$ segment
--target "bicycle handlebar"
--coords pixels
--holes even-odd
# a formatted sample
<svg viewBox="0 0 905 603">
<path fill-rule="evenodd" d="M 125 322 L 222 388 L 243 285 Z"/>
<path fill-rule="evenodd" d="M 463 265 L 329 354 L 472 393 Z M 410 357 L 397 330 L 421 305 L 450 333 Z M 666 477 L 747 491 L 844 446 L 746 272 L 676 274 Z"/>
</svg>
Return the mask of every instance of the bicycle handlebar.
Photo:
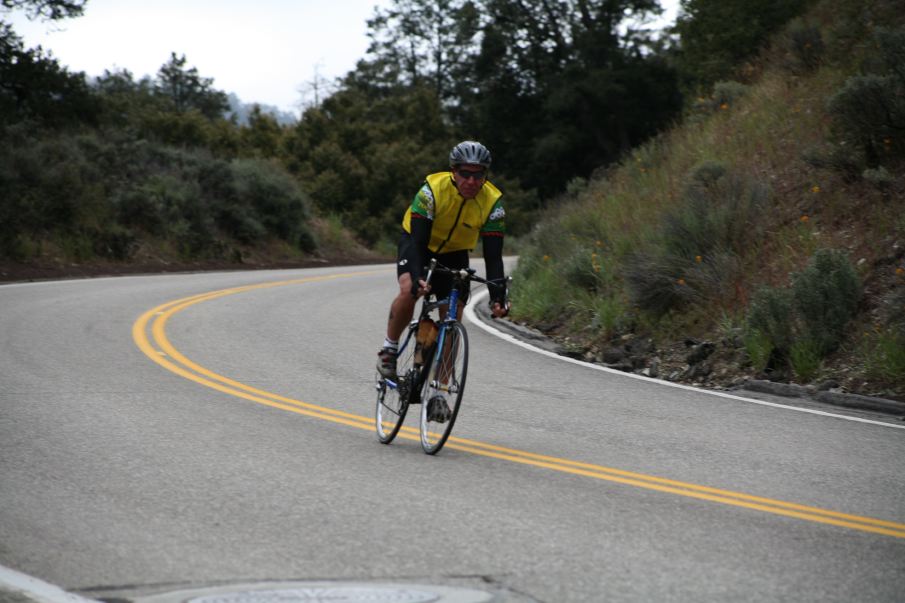
<svg viewBox="0 0 905 603">
<path fill-rule="evenodd" d="M 499 279 L 485 279 L 476 275 L 476 270 L 471 268 L 461 269 L 451 269 L 441 264 L 433 257 L 428 266 L 428 272 L 424 281 L 429 285 L 434 272 L 438 271 L 453 275 L 454 280 L 465 282 L 475 281 L 487 285 L 495 285 L 504 287 L 504 298 L 502 305 L 507 308 L 508 315 L 508 285 L 512 280 L 511 276 L 504 277 Z M 491 318 L 497 318 L 492 315 Z"/>
<path fill-rule="evenodd" d="M 443 272 L 454 276 L 463 281 L 475 281 L 484 284 L 500 285 L 511 282 L 511 277 L 506 277 L 499 279 L 494 279 L 488 280 L 476 275 L 476 270 L 472 268 L 460 269 L 451 269 L 438 263 L 437 259 L 431 259 L 427 275 L 425 281 L 429 284 L 434 271 Z"/>
</svg>

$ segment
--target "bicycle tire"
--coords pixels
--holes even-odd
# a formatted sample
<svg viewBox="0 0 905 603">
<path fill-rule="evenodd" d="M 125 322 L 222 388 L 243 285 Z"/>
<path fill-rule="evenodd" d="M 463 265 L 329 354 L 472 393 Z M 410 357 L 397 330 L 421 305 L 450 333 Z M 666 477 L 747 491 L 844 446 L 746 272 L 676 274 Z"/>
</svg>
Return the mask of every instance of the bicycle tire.
<svg viewBox="0 0 905 603">
<path fill-rule="evenodd" d="M 420 424 L 421 442 L 424 452 L 433 456 L 443 448 L 452 430 L 459 412 L 467 375 L 468 355 L 468 342 L 466 330 L 460 322 L 453 322 L 442 325 L 429 371 L 423 385 L 421 401 L 422 405 Z M 437 396 L 442 396 L 448 408 L 448 413 L 437 413 L 431 400 Z M 442 421 L 438 414 L 446 415 Z"/>
<path fill-rule="evenodd" d="M 377 395 L 375 413 L 375 424 L 377 439 L 384 444 L 389 444 L 395 439 L 405 419 L 412 397 L 411 384 L 420 382 L 420 376 L 414 364 L 415 339 L 414 334 L 416 330 L 410 327 L 400 347 L 397 359 L 397 381 L 386 379 L 377 373 Z M 413 394 L 419 395 L 420 391 Z"/>
</svg>

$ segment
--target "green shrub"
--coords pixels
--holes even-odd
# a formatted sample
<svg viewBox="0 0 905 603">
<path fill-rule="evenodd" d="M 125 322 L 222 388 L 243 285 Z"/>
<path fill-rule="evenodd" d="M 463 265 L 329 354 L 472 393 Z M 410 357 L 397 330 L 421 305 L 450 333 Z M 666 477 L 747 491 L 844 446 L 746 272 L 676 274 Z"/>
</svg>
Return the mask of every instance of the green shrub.
<svg viewBox="0 0 905 603">
<path fill-rule="evenodd" d="M 811 382 L 821 367 L 823 355 L 818 344 L 809 339 L 801 339 L 792 343 L 789 353 L 789 362 L 796 377 L 803 382 Z"/>
<path fill-rule="evenodd" d="M 786 43 L 786 51 L 788 55 L 786 67 L 793 73 L 802 74 L 815 71 L 820 65 L 826 50 L 820 29 L 799 19 L 795 19 L 789 26 Z"/>
<path fill-rule="evenodd" d="M 249 245 L 260 242 L 265 239 L 267 232 L 266 228 L 259 222 L 251 208 L 240 203 L 222 203 L 216 211 L 216 220 L 218 227 L 231 237 L 244 244 Z"/>
<path fill-rule="evenodd" d="M 849 183 L 857 181 L 862 175 L 864 170 L 864 158 L 862 149 L 853 148 L 849 145 L 821 145 L 806 149 L 802 154 L 805 162 L 815 168 L 830 170 L 840 175 L 844 181 Z"/>
<path fill-rule="evenodd" d="M 829 354 L 837 348 L 843 337 L 845 328 L 855 313 L 862 294 L 862 287 L 854 267 L 845 252 L 839 250 L 821 249 L 816 252 L 805 268 L 793 278 L 792 288 L 796 311 L 802 320 L 802 328 L 807 339 L 815 345 L 821 355 Z"/>
<path fill-rule="evenodd" d="M 683 192 L 682 202 L 676 210 L 667 212 L 663 219 L 662 231 L 664 248 L 668 253 L 694 259 L 698 256 L 705 256 L 716 250 L 723 250 L 740 252 L 746 249 L 750 242 L 757 239 L 762 228 L 760 218 L 770 195 L 768 189 L 757 181 L 739 174 L 719 171 L 724 168 L 720 164 L 705 163 L 694 170 Z"/>
<path fill-rule="evenodd" d="M 90 237 L 93 242 L 93 250 L 96 255 L 120 261 L 128 260 L 132 258 L 137 249 L 137 240 L 135 235 L 132 231 L 117 224 L 113 224 L 106 229 L 97 231 L 90 234 Z"/>
<path fill-rule="evenodd" d="M 592 313 L 592 317 L 589 326 L 594 330 L 600 332 L 604 339 L 608 339 L 621 332 L 626 328 L 630 319 L 630 310 L 622 299 L 610 296 L 594 296 L 589 305 Z"/>
<path fill-rule="evenodd" d="M 746 352 L 753 368 L 758 372 L 762 371 L 766 368 L 773 350 L 773 344 L 769 336 L 757 329 L 750 329 L 746 331 L 743 339 Z"/>
<path fill-rule="evenodd" d="M 750 87 L 739 82 L 733 81 L 720 81 L 715 84 L 710 95 L 697 97 L 691 107 L 691 117 L 696 121 L 704 120 L 714 113 L 729 109 L 748 94 Z"/>
<path fill-rule="evenodd" d="M 819 369 L 822 359 L 837 348 L 842 341 L 846 327 L 856 311 L 862 292 L 861 285 L 854 268 L 844 251 L 822 249 L 817 251 L 803 270 L 793 275 L 791 288 L 763 288 L 758 290 L 752 298 L 747 315 L 747 332 L 756 334 L 759 346 L 770 348 L 767 354 L 780 362 L 788 361 L 796 375 L 804 380 L 810 380 Z M 762 351 L 756 351 L 759 361 L 763 355 Z M 749 345 L 749 354 L 754 358 Z"/>
<path fill-rule="evenodd" d="M 144 181 L 119 190 L 113 195 L 112 200 L 118 221 L 125 226 L 140 229 L 154 236 L 168 236 L 172 225 L 181 221 L 201 196 L 201 191 L 196 182 L 188 181 L 176 174 L 151 174 Z"/>
<path fill-rule="evenodd" d="M 899 132 L 905 127 L 905 88 L 898 78 L 890 75 L 869 74 L 850 78 L 843 87 L 832 96 L 829 102 L 829 110 L 836 126 L 841 132 L 843 141 L 849 140 L 857 144 L 864 154 L 868 166 L 874 167 L 880 164 L 885 154 L 891 150 Z"/>
<path fill-rule="evenodd" d="M 313 234 L 309 224 L 310 218 L 309 203 L 295 180 L 286 172 L 268 160 L 235 160 L 232 165 L 238 203 L 254 214 L 249 218 L 261 225 L 262 231 L 259 237 L 269 234 L 291 243 L 304 251 L 313 251 L 315 247 Z"/>
<path fill-rule="evenodd" d="M 733 105 L 748 94 L 750 87 L 737 81 L 720 81 L 715 84 L 711 95 L 712 109 L 720 109 L 724 107 Z"/>
<path fill-rule="evenodd" d="M 594 251 L 578 246 L 574 246 L 559 263 L 563 280 L 571 286 L 587 291 L 597 291 L 601 286 L 600 266 L 598 262 L 598 254 Z"/>
<path fill-rule="evenodd" d="M 747 318 L 747 325 L 749 332 L 756 332 L 770 344 L 771 350 L 777 350 L 782 356 L 787 357 L 794 337 L 793 331 L 794 323 L 792 293 L 787 289 L 763 288 L 756 291 L 749 306 Z"/>
<path fill-rule="evenodd" d="M 70 261 L 81 262 L 91 259 L 93 256 L 93 241 L 86 234 L 75 232 L 61 233 L 56 235 L 56 239 L 64 258 Z"/>
<path fill-rule="evenodd" d="M 706 162 L 692 169 L 678 207 L 664 213 L 661 223 L 644 251 L 633 254 L 625 261 L 624 275 L 633 303 L 645 311 L 660 315 L 691 302 L 711 301 L 719 303 L 733 297 L 742 266 L 740 258 L 747 254 L 760 237 L 763 213 L 770 196 L 769 190 L 754 179 L 730 172 L 723 164 Z"/>
<path fill-rule="evenodd" d="M 902 67 L 902 61 L 905 56 L 905 29 L 891 30 L 878 29 L 874 36 L 875 53 L 867 62 L 868 73 L 851 77 L 827 102 L 839 146 L 853 146 L 859 150 L 867 167 L 874 168 L 886 162 L 891 158 L 905 156 L 905 140 L 901 133 L 905 128 L 905 71 Z"/>
<path fill-rule="evenodd" d="M 865 181 L 881 191 L 889 191 L 895 183 L 896 179 L 885 167 L 881 166 L 875 169 L 869 168 L 864 170 L 862 177 Z"/>
</svg>

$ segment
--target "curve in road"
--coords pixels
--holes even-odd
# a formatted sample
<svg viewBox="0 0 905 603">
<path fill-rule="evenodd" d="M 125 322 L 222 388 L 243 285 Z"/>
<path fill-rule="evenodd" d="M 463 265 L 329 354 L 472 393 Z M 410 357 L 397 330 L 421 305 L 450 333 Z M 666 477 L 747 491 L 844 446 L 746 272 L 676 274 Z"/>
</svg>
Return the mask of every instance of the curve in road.
<svg viewBox="0 0 905 603">
<path fill-rule="evenodd" d="M 488 443 L 452 436 L 446 446 L 468 453 L 641 488 L 815 522 L 905 539 L 905 524 L 840 512 L 628 471 L 498 446 Z M 215 390 L 263 405 L 351 427 L 368 430 L 373 429 L 373 418 L 366 416 L 342 411 L 265 391 L 216 373 L 192 361 L 172 345 L 166 334 L 167 321 L 174 315 L 198 304 L 227 296 L 256 290 L 374 274 L 374 270 L 269 282 L 213 291 L 167 302 L 144 312 L 132 326 L 133 341 L 145 355 L 168 371 Z M 417 429 L 404 426 L 398 437 L 419 440 Z"/>
</svg>

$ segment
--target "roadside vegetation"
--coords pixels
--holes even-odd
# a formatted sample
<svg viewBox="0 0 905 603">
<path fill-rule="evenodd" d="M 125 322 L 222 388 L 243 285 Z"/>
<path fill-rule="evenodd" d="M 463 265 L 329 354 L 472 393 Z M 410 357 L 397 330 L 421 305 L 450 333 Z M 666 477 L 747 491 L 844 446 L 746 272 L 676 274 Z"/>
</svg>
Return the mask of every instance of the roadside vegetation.
<svg viewBox="0 0 905 603">
<path fill-rule="evenodd" d="M 571 353 L 620 368 L 684 382 L 724 387 L 755 377 L 905 398 L 905 70 L 905 29 L 894 2 L 829 0 L 818 3 L 775 35 L 763 51 L 741 63 L 687 105 L 681 125 L 636 148 L 622 160 L 551 205 L 523 245 L 513 293 L 516 318 L 557 337 Z"/>
<path fill-rule="evenodd" d="M 9 25 L 0 20 L 0 278 L 215 267 L 296 266 L 316 262 L 360 262 L 392 258 L 401 215 L 425 174 L 445 168 L 447 149 L 463 138 L 481 139 L 494 153 L 492 180 L 506 192 L 508 251 L 521 254 L 513 292 L 515 319 L 556 337 L 569 354 L 662 378 L 723 388 L 753 376 L 905 398 L 905 18 L 893 0 L 682 0 L 680 19 L 668 36 L 647 26 L 660 9 L 657 0 L 394 0 L 369 20 L 370 49 L 354 70 L 334 82 L 308 82 L 316 92 L 293 125 L 252 106 L 230 111 L 229 96 L 174 51 L 153 76 L 115 70 L 92 76 L 71 72 L 42 48 L 27 48 Z M 14 9 L 48 21 L 78 17 L 91 7 L 85 0 L 1 0 L 0 17 Z"/>
</svg>

